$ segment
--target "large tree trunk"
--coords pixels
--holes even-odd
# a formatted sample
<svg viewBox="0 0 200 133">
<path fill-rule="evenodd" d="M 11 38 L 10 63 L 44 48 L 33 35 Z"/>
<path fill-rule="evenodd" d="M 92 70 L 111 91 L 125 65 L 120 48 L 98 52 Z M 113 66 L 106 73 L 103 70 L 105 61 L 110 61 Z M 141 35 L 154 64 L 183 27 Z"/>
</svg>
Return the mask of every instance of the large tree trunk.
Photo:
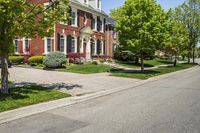
<svg viewBox="0 0 200 133">
<path fill-rule="evenodd" d="M 2 66 L 1 71 L 1 93 L 8 93 L 8 73 L 9 75 L 8 70 L 8 54 L 5 52 L 4 51 L 1 55 L 1 68 Z"/>
<path fill-rule="evenodd" d="M 141 56 L 141 72 L 144 72 L 144 56 L 142 51 Z"/>
</svg>

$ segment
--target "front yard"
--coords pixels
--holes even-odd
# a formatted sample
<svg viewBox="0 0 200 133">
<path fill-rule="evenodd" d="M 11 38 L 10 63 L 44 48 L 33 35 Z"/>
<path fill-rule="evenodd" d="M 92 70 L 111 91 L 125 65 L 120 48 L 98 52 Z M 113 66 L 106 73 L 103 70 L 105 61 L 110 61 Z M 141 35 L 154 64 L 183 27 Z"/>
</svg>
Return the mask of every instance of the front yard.
<svg viewBox="0 0 200 133">
<path fill-rule="evenodd" d="M 154 59 L 152 60 L 145 60 L 144 62 L 144 66 L 147 67 L 153 67 L 159 65 L 166 65 L 173 64 L 173 61 L 171 60 L 166 60 L 158 59 Z M 133 62 L 132 63 L 130 62 L 124 62 L 118 61 L 117 64 L 130 68 L 140 68 L 141 64 L 139 64 L 141 63 L 137 64 Z"/>
<path fill-rule="evenodd" d="M 88 74 L 101 73 L 114 71 L 119 70 L 112 67 L 100 64 L 99 65 L 93 64 L 86 64 L 78 65 L 74 64 L 70 66 L 67 66 L 67 68 L 60 71 L 65 72 L 70 72 L 84 74 Z"/>
<path fill-rule="evenodd" d="M 1 94 L 0 92 L 0 112 L 1 112 L 5 111 L 22 107 L 35 104 L 52 100 L 60 99 L 62 98 L 69 97 L 70 95 L 66 93 L 58 92 L 60 91 L 53 90 L 49 88 L 40 86 L 27 86 L 23 87 L 19 87 L 11 89 L 9 94 Z"/>
<path fill-rule="evenodd" d="M 135 70 L 131 71 L 132 70 L 128 71 L 129 70 L 125 71 L 127 70 L 117 72 L 113 72 L 112 75 L 112 76 L 123 77 L 131 78 L 146 79 L 156 76 L 165 74 L 181 70 L 189 68 L 196 66 L 196 64 L 179 64 L 175 67 L 171 66 L 165 67 L 161 67 L 149 70 L 145 70 L 145 71 L 146 72 L 142 73 L 139 71 L 133 71 Z"/>
</svg>

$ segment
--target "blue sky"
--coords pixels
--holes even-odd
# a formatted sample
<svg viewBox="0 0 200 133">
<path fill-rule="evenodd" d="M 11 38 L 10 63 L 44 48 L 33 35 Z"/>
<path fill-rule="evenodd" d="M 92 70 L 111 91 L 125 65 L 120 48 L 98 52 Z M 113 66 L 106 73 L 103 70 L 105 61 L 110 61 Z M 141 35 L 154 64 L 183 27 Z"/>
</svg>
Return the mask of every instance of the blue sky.
<svg viewBox="0 0 200 133">
<path fill-rule="evenodd" d="M 115 8 L 119 6 L 123 5 L 123 4 L 125 0 L 102 0 L 102 7 L 105 12 L 109 14 L 110 10 L 111 9 Z M 161 4 L 162 7 L 167 10 L 167 9 L 176 7 L 184 2 L 184 0 L 157 0 L 159 4 Z"/>
</svg>

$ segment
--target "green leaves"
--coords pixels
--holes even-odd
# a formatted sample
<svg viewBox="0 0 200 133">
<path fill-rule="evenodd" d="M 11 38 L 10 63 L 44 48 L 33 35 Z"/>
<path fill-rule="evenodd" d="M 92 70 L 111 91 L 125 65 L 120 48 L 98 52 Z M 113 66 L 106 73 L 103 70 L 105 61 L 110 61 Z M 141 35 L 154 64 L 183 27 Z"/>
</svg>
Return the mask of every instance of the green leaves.
<svg viewBox="0 0 200 133">
<path fill-rule="evenodd" d="M 31 1 L 17 0 L 1 0 L 0 3 L 0 17 L 1 15 L 0 24 L 0 50 L 8 50 L 13 44 L 13 39 L 18 36 L 24 36 L 35 37 L 36 35 L 43 36 L 47 36 L 51 35 L 54 29 L 54 25 L 59 22 L 63 22 L 67 23 L 69 19 L 69 1 L 67 0 L 53 1 L 48 3 L 44 3 L 36 1 L 35 2 Z M 3 43 L 7 43 L 6 48 L 2 48 Z"/>
<path fill-rule="evenodd" d="M 123 45 L 129 44 L 127 46 L 132 49 L 135 49 L 138 53 L 138 51 L 142 51 L 144 52 L 149 51 L 149 49 L 153 50 L 157 49 L 164 39 L 165 30 L 164 24 L 165 24 L 166 19 L 166 15 L 160 5 L 156 4 L 156 0 L 127 0 L 123 6 L 117 9 L 112 11 L 111 14 L 117 21 L 116 30 L 120 33 L 119 40 L 122 46 Z M 119 16 L 117 16 L 117 12 L 120 12 Z"/>
</svg>

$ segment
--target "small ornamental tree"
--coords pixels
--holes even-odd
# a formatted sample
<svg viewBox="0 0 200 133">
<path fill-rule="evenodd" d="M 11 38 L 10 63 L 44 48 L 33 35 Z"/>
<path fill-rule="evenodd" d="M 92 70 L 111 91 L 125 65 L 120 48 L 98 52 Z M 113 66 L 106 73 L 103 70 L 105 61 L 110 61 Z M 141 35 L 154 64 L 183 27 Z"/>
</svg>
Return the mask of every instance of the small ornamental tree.
<svg viewBox="0 0 200 133">
<path fill-rule="evenodd" d="M 13 52 L 13 41 L 16 37 L 21 36 L 21 37 L 25 36 L 32 37 L 40 36 L 42 37 L 51 35 L 54 29 L 54 25 L 59 22 L 63 22 L 67 23 L 67 21 L 69 17 L 69 12 L 68 14 L 69 8 L 69 1 L 67 0 L 48 0 L 49 4 L 44 6 L 44 5 L 45 4 L 40 1 L 28 0 L 0 0 L 0 17 L 1 15 L 0 24 L 0 50 L 1 68 L 2 66 L 1 73 L 1 93 L 8 93 L 8 58 L 9 53 Z"/>
<path fill-rule="evenodd" d="M 119 33 L 119 38 L 120 44 L 125 46 L 126 48 L 134 53 L 138 53 L 141 60 L 141 70 L 143 73 L 144 69 L 144 57 L 145 53 L 151 53 L 160 48 L 161 44 L 165 41 L 165 38 L 167 18 L 165 13 L 161 6 L 157 4 L 155 0 L 127 0 L 124 5 L 120 8 L 117 9 L 120 11 L 120 17 L 115 17 L 117 21 L 116 28 Z M 113 13 L 114 17 L 116 13 Z"/>
</svg>

